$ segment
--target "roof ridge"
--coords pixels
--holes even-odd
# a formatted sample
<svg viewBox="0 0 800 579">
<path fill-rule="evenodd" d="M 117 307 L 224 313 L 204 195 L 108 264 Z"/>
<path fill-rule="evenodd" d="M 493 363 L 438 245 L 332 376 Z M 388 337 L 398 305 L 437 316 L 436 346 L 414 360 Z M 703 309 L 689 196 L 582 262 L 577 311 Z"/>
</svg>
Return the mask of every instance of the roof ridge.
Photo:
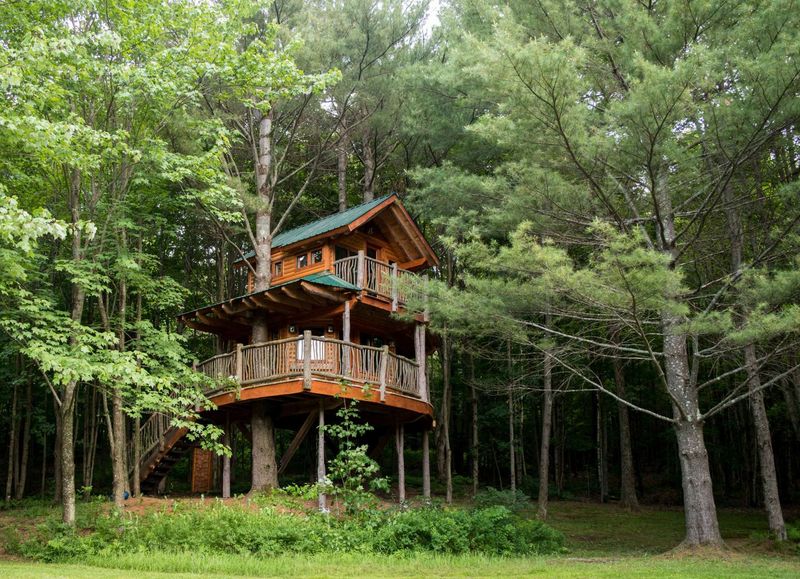
<svg viewBox="0 0 800 579">
<path fill-rule="evenodd" d="M 279 233 L 272 239 L 272 248 L 276 248 L 286 246 L 308 238 L 323 234 L 353 222 L 371 209 L 379 205 L 393 196 L 398 194 L 393 191 L 389 193 L 371 200 L 348 208 L 344 211 L 331 214 Z M 244 254 L 243 259 L 249 259 L 255 255 L 255 251 L 251 250 Z M 297 234 L 305 230 L 308 234 L 300 236 Z M 242 258 L 234 261 L 239 262 Z M 329 227 L 326 222 L 330 223 Z"/>
</svg>

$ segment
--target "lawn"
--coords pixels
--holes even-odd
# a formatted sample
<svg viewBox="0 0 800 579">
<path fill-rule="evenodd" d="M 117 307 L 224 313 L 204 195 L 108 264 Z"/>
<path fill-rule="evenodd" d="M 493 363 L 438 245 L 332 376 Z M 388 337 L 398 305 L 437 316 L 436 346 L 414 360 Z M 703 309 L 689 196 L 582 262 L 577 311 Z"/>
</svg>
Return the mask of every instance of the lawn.
<svg viewBox="0 0 800 579">
<path fill-rule="evenodd" d="M 481 577 L 492 576 L 619 577 L 640 576 L 665 577 L 800 577 L 800 560 L 795 547 L 777 548 L 764 538 L 765 521 L 761 512 L 753 510 L 721 510 L 720 517 L 723 534 L 730 547 L 730 552 L 697 555 L 675 554 L 670 551 L 681 541 L 683 518 L 681 510 L 647 508 L 635 513 L 624 512 L 615 506 L 576 502 L 553 502 L 551 506 L 549 523 L 566 534 L 568 552 L 557 556 L 505 558 L 473 555 L 465 556 L 439 556 L 421 553 L 405 556 L 387 556 L 358 554 L 296 555 L 265 558 L 237 555 L 206 555 L 199 553 L 156 553 L 126 554 L 86 559 L 83 565 L 51 565 L 15 560 L 0 561 L 0 572 L 5 577 L 195 577 L 199 574 L 208 577 L 260 576 L 331 577 L 377 576 L 384 577 Z M 39 507 L 31 511 L 30 507 L 23 511 L 3 511 L 0 524 L 16 524 L 21 514 L 47 516 L 47 508 Z"/>
</svg>

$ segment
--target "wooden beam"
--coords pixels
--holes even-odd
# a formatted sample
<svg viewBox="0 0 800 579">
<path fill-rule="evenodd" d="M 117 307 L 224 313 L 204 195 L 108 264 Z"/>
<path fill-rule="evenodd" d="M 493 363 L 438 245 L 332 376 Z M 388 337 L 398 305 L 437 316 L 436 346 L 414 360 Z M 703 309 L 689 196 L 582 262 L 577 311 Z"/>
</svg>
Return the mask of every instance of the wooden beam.
<svg viewBox="0 0 800 579">
<path fill-rule="evenodd" d="M 404 236 L 400 234 L 394 226 L 393 222 L 397 222 L 397 218 L 393 219 L 390 219 L 385 216 L 381 216 L 381 222 L 393 237 L 396 242 L 389 244 L 400 254 L 403 259 L 408 260 L 412 258 L 412 254 L 409 253 L 407 249 L 407 244 L 403 240 Z M 405 236 L 409 244 L 413 241 Z"/>
<path fill-rule="evenodd" d="M 315 398 L 316 399 L 299 402 L 286 403 L 282 405 L 277 419 L 281 419 L 299 415 L 306 415 L 310 412 L 315 412 L 319 407 L 319 400 Z M 343 400 L 325 400 L 324 402 L 326 410 L 334 410 L 343 404 Z"/>
<path fill-rule="evenodd" d="M 255 299 L 264 307 L 268 309 L 274 307 L 275 304 L 298 310 L 305 310 L 309 308 L 309 304 L 290 298 L 284 294 L 266 293 L 256 296 L 251 296 Z"/>
<path fill-rule="evenodd" d="M 344 294 L 323 288 L 306 281 L 301 281 L 300 286 L 308 293 L 326 300 L 341 303 L 347 301 L 348 298 Z"/>
<path fill-rule="evenodd" d="M 281 288 L 281 292 L 285 294 L 291 298 L 310 305 L 313 306 L 318 305 L 322 305 L 326 302 L 315 296 L 306 294 L 296 287 L 287 286 Z"/>
<path fill-rule="evenodd" d="M 378 214 L 382 212 L 385 208 L 395 204 L 398 198 L 393 194 L 383 202 L 360 217 L 349 224 L 348 227 L 351 232 L 357 229 L 369 221 Z"/>
<path fill-rule="evenodd" d="M 307 417 L 295 435 L 280 461 L 278 471 L 279 475 L 283 473 L 299 447 L 307 435 L 312 425 L 317 419 L 319 411 L 319 404 L 317 404 L 317 409 L 309 413 Z"/>
<path fill-rule="evenodd" d="M 422 246 L 423 251 L 423 255 L 427 255 L 432 266 L 439 265 L 439 260 L 429 243 L 422 234 L 414 220 L 402 204 L 397 204 L 392 207 L 392 210 L 400 213 L 404 217 L 400 221 L 401 225 L 411 224 L 410 225 L 416 233 L 414 234 L 419 240 Z"/>
<path fill-rule="evenodd" d="M 230 331 L 235 331 L 244 332 L 251 331 L 248 327 L 229 320 L 223 320 L 209 317 L 203 314 L 197 313 L 196 316 L 198 321 L 203 324 L 213 328 L 218 328 Z"/>
<path fill-rule="evenodd" d="M 398 266 L 402 269 L 413 271 L 414 269 L 426 266 L 428 262 L 427 258 L 423 257 L 422 258 L 416 259 L 410 261 L 399 263 Z"/>
</svg>

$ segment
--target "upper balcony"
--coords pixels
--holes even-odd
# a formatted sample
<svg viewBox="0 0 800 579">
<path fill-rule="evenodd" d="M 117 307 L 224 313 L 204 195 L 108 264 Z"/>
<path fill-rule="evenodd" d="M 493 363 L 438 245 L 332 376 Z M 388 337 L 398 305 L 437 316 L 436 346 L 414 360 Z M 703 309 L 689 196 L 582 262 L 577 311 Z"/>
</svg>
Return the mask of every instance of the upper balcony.
<svg viewBox="0 0 800 579">
<path fill-rule="evenodd" d="M 391 303 L 391 311 L 397 311 L 399 307 L 406 304 L 411 294 L 411 280 L 417 276 L 412 272 L 399 268 L 396 263 L 391 264 L 366 256 L 364 251 L 359 251 L 357 255 L 333 261 L 333 272 L 335 276 L 369 294 L 386 300 Z"/>
</svg>

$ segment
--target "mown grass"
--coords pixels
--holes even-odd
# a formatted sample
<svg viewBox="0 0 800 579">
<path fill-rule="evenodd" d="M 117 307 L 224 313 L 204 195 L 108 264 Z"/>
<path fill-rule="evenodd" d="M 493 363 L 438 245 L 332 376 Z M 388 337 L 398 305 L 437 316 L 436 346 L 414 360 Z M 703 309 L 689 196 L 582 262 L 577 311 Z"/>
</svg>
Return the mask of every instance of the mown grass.
<svg viewBox="0 0 800 579">
<path fill-rule="evenodd" d="M 419 554 L 407 557 L 366 556 L 362 555 L 284 556 L 265 559 L 237 556 L 196 556 L 189 554 L 142 553 L 135 555 L 90 561 L 91 565 L 50 565 L 13 562 L 0 563 L 0 572 L 6 577 L 83 577 L 134 578 L 167 577 L 255 577 L 467 577 L 527 576 L 554 577 L 688 577 L 797 577 L 800 567 L 792 562 L 759 558 L 714 560 L 695 558 L 672 559 L 640 557 L 598 560 L 567 557 L 553 558 L 500 558 L 471 556 L 446 557 Z"/>
</svg>

